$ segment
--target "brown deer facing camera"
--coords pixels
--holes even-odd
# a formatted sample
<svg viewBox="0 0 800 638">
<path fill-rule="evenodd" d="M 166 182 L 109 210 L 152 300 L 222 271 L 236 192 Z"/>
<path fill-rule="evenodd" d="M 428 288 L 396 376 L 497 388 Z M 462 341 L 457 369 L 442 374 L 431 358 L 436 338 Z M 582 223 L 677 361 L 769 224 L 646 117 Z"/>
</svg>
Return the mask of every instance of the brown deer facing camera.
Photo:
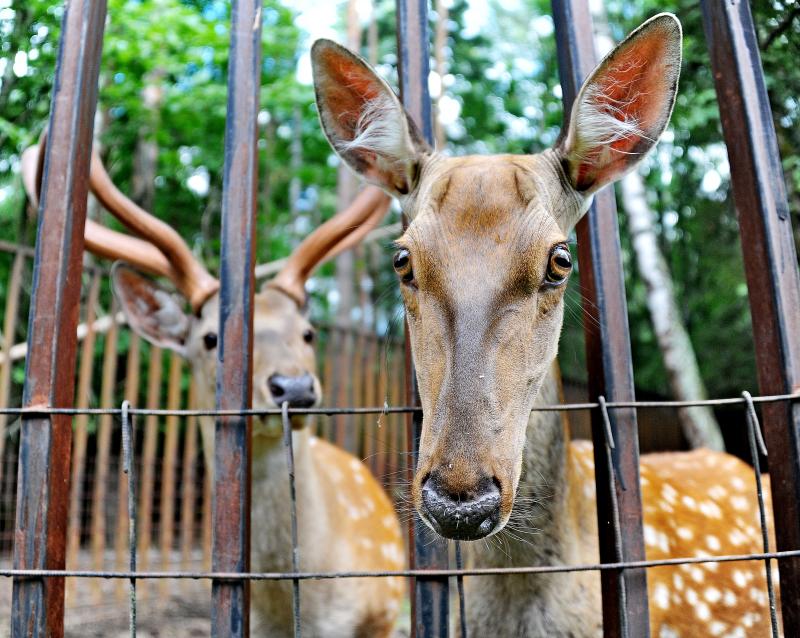
<svg viewBox="0 0 800 638">
<path fill-rule="evenodd" d="M 476 541 L 498 534 L 502 542 L 470 543 L 470 563 L 480 567 L 594 563 L 598 558 L 592 447 L 587 442 L 572 442 L 556 413 L 530 411 L 536 405 L 558 403 L 558 385 L 554 367 L 563 315 L 565 285 L 573 266 L 566 239 L 597 191 L 631 170 L 656 143 L 668 122 L 675 99 L 681 60 L 681 27 L 675 16 L 663 13 L 646 22 L 613 50 L 585 81 L 555 147 L 535 155 L 446 157 L 429 148 L 390 87 L 360 58 L 331 41 L 318 40 L 311 51 L 321 123 L 334 149 L 356 172 L 398 198 L 411 223 L 398 241 L 394 261 L 405 306 L 424 417 L 416 474 L 410 491 L 416 510 L 430 528 L 446 538 Z M 705 450 L 642 456 L 641 471 L 646 551 L 649 559 L 761 551 L 753 470 L 732 456 Z M 650 615 L 653 636 L 764 636 L 770 631 L 763 562 L 741 562 L 660 567 L 649 571 Z M 467 620 L 471 637 L 600 636 L 602 631 L 599 575 L 586 573 L 467 577 Z M 510 520 L 517 534 L 504 532 Z"/>
<path fill-rule="evenodd" d="M 190 361 L 201 409 L 215 408 L 219 283 L 194 256 L 174 229 L 137 206 L 114 186 L 96 153 L 92 154 L 90 189 L 110 212 L 144 239 L 124 235 L 87 220 L 86 247 L 103 258 L 124 260 L 138 269 L 119 264 L 113 269 L 113 286 L 132 328 L 153 344 L 176 351 Z M 365 465 L 349 453 L 311 434 L 303 416 L 292 417 L 301 571 L 385 571 L 404 567 L 404 551 L 399 522 L 389 499 Z M 286 403 L 295 408 L 317 406 L 322 396 L 315 361 L 315 333 L 306 316 L 304 283 L 315 267 L 357 243 L 383 218 L 391 200 L 372 186 L 361 193 L 352 205 L 318 228 L 296 248 L 281 271 L 256 294 L 254 303 L 253 408 L 276 408 Z M 301 625 L 305 635 L 339 638 L 391 636 L 405 588 L 401 578 L 301 581 Z M 253 417 L 251 563 L 254 571 L 292 572 L 291 529 L 288 476 L 280 417 Z M 291 581 L 260 581 L 252 583 L 253 635 L 283 637 L 293 636 Z M 23 177 L 29 196 L 35 203 L 39 189 L 41 143 L 23 153 Z M 214 471 L 214 420 L 207 416 L 201 420 L 206 467 Z M 170 279 L 185 299 L 180 299 L 138 270 Z M 185 301 L 192 307 L 192 314 L 184 314 Z"/>
</svg>

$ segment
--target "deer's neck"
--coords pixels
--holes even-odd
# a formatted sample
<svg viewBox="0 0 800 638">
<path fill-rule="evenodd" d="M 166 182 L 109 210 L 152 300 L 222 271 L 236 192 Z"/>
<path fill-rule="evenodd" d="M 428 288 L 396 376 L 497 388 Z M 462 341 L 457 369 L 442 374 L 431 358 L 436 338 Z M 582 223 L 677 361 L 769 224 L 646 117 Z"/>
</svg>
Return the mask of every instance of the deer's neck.
<svg viewBox="0 0 800 638">
<path fill-rule="evenodd" d="M 487 541 L 469 544 L 470 563 L 480 567 L 536 566 L 594 562 L 597 553 L 595 513 L 584 493 L 585 481 L 577 480 L 579 469 L 571 452 L 568 431 L 558 412 L 533 412 L 528 425 L 521 478 L 512 517 L 505 529 Z M 601 635 L 599 580 L 594 573 L 536 574 L 474 578 L 467 581 L 467 620 L 473 635 L 493 635 L 497 638 L 517 636 L 578 637 L 593 637 Z M 551 373 L 545 381 L 536 400 L 537 406 L 560 403 L 560 385 L 556 374 Z M 487 619 L 507 618 L 509 622 L 487 623 Z"/>
</svg>

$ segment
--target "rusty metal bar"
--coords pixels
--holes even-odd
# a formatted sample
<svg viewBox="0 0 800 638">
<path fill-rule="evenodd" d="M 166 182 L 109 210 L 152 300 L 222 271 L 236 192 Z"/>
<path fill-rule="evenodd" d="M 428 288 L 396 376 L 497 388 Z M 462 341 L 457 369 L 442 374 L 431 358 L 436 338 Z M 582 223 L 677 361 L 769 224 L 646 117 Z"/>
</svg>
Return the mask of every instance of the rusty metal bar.
<svg viewBox="0 0 800 638">
<path fill-rule="evenodd" d="M 73 0 L 65 5 L 53 90 L 49 128 L 52 141 L 45 154 L 28 335 L 29 344 L 23 400 L 23 406 L 70 406 L 73 400 L 77 326 L 88 185 L 88 172 L 106 5 L 105 0 Z M 64 416 L 27 416 L 22 418 L 20 442 L 13 567 L 57 569 L 64 568 L 71 436 L 71 418 Z M 63 637 L 64 579 L 14 578 L 10 635 L 58 638 Z"/>
<path fill-rule="evenodd" d="M 713 69 L 724 136 L 728 150 L 734 199 L 738 213 L 751 310 L 760 389 L 762 393 L 782 393 L 800 390 L 800 277 L 775 130 L 759 57 L 757 40 L 749 3 L 704 0 L 701 4 L 705 31 Z M 776 527 L 776 543 L 779 550 L 800 549 L 800 406 L 774 403 L 763 408 L 762 416 L 769 455 L 774 510 L 781 513 L 781 525 Z M 800 558 L 779 560 L 784 635 L 800 635 Z"/>
<path fill-rule="evenodd" d="M 596 314 L 598 321 L 584 321 L 587 355 L 590 401 L 604 395 L 610 402 L 634 400 L 634 389 L 626 301 L 614 193 L 613 189 L 607 188 L 598 193 L 590 210 L 577 226 L 581 282 L 585 314 Z M 602 413 L 596 410 L 591 413 L 597 490 L 597 508 L 601 562 L 608 562 L 623 561 L 643 560 L 645 556 L 639 478 L 639 452 L 636 412 L 631 409 L 613 410 L 609 415 L 611 431 L 616 445 L 614 452 L 615 472 L 608 471 Z M 561 85 L 564 98 L 564 113 L 568 114 L 583 81 L 596 65 L 591 19 L 587 0 L 552 0 Z M 646 573 L 643 569 L 630 569 L 620 572 L 604 571 L 601 578 L 604 634 L 607 638 L 617 637 L 642 638 L 649 636 L 649 622 Z M 619 518 L 614 520 L 614 500 L 618 504 Z"/>
<path fill-rule="evenodd" d="M 428 89 L 429 63 L 428 0 L 397 0 L 396 6 L 398 69 L 402 102 L 428 142 L 434 144 L 431 100 Z M 447 637 L 449 622 L 449 583 L 447 578 L 433 578 L 425 576 L 414 579 L 412 605 L 412 637 L 420 638 Z M 447 542 L 426 542 L 422 533 L 424 524 L 416 515 L 409 527 L 409 554 L 411 567 L 424 568 L 442 568 L 448 565 Z M 412 443 L 412 453 L 409 457 L 408 479 L 413 477 L 422 425 L 422 413 L 415 413 L 407 421 L 408 441 Z M 406 389 L 410 405 L 419 405 L 419 397 L 406 326 Z"/>
<path fill-rule="evenodd" d="M 231 9 L 231 38 L 228 74 L 228 100 L 225 139 L 225 162 L 223 183 L 220 312 L 216 404 L 218 408 L 249 408 L 252 403 L 252 375 L 255 226 L 258 172 L 257 123 L 261 77 L 261 0 L 234 0 Z M 251 421 L 250 417 L 221 417 L 216 420 L 213 515 L 213 570 L 248 572 L 250 561 Z M 214 580 L 212 584 L 212 635 L 219 638 L 249 636 L 249 583 L 245 581 Z"/>
</svg>

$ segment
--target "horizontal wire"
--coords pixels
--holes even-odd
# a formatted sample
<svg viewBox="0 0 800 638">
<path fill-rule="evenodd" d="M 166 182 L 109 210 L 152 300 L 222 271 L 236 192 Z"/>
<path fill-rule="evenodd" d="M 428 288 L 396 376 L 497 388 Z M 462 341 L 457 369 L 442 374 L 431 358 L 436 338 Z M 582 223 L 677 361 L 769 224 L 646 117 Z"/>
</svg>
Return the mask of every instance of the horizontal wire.
<svg viewBox="0 0 800 638">
<path fill-rule="evenodd" d="M 256 408 L 240 410 L 190 409 L 158 409 L 130 408 L 127 413 L 137 416 L 214 416 L 225 417 L 248 416 L 281 416 L 281 408 Z M 744 405 L 748 402 L 742 396 L 728 398 L 687 401 L 635 401 L 605 402 L 605 406 L 610 409 L 639 408 L 678 408 L 704 406 Z M 0 408 L 0 415 L 38 416 L 59 415 L 121 415 L 121 408 L 60 408 L 39 406 L 29 407 Z M 310 408 L 291 408 L 289 414 L 304 415 L 323 415 L 392 414 L 421 412 L 421 408 L 412 406 L 381 406 L 383 407 L 341 408 L 326 407 Z M 534 407 L 531 412 L 592 410 L 601 406 L 597 401 L 583 403 L 555 404 Z M 788 394 L 757 396 L 752 397 L 753 403 L 793 402 L 800 401 L 800 392 Z"/>
<path fill-rule="evenodd" d="M 737 562 L 800 557 L 800 550 L 789 550 L 763 553 L 677 558 L 652 560 L 553 566 L 459 569 L 415 569 L 388 571 L 297 572 L 282 573 L 276 572 L 244 572 L 140 571 L 38 570 L 12 569 L 0 569 L 0 577 L 27 578 L 48 578 L 53 577 L 115 579 L 159 579 L 265 580 L 275 581 L 286 580 L 317 580 L 349 578 L 418 577 L 481 576 L 516 574 L 560 573 L 650 568 L 688 564 Z"/>
</svg>

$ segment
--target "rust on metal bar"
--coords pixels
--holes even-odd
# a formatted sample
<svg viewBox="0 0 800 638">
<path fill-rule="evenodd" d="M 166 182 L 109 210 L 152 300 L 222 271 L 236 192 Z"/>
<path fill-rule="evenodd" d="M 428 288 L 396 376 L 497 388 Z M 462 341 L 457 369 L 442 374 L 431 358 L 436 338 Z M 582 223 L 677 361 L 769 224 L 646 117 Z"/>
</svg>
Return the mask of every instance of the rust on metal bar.
<svg viewBox="0 0 800 638">
<path fill-rule="evenodd" d="M 225 139 L 225 162 L 223 179 L 220 311 L 216 406 L 223 409 L 249 408 L 252 403 L 252 380 L 254 264 L 258 169 L 257 124 L 261 75 L 261 4 L 259 0 L 234 0 L 231 9 L 231 37 L 228 74 L 228 100 Z M 245 572 L 249 570 L 250 555 L 251 417 L 219 417 L 216 421 L 213 514 L 213 541 L 212 564 L 215 571 Z M 212 584 L 212 635 L 219 638 L 249 636 L 249 583 L 244 580 L 234 581 L 214 580 Z"/>
<path fill-rule="evenodd" d="M 396 7 L 398 70 L 402 102 L 429 144 L 434 145 L 431 98 L 428 89 L 429 69 L 428 2 L 424 0 L 397 0 Z M 413 586 L 412 607 L 412 638 L 446 637 L 448 632 L 449 596 L 449 584 L 446 578 L 426 577 L 415 578 Z M 409 527 L 409 559 L 412 567 L 427 568 L 445 568 L 448 564 L 447 543 L 442 541 L 430 543 L 421 531 L 424 524 L 416 515 Z M 415 468 L 422 425 L 422 412 L 415 412 L 407 421 L 407 439 L 412 445 L 408 466 L 408 478 L 410 483 Z M 411 357 L 408 330 L 406 325 L 406 388 L 409 405 L 420 405 L 415 373 Z"/>
<path fill-rule="evenodd" d="M 705 32 L 714 75 L 724 136 L 728 151 L 734 200 L 738 214 L 751 311 L 760 390 L 764 394 L 789 393 L 800 389 L 800 277 L 778 147 L 749 2 L 701 2 Z M 764 432 L 769 453 L 773 506 L 781 515 L 782 524 L 776 527 L 777 550 L 800 549 L 800 405 L 785 403 L 763 405 Z M 800 634 L 800 558 L 779 560 L 782 613 L 785 636 Z"/>
<path fill-rule="evenodd" d="M 49 127 L 53 140 L 46 152 L 34 266 L 23 405 L 69 407 L 73 401 L 78 316 L 89 163 L 106 6 L 105 0 L 73 0 L 65 5 L 54 83 Z M 72 420 L 67 416 L 30 415 L 22 417 L 19 451 L 19 461 L 13 566 L 17 568 L 63 569 L 65 562 L 66 529 Z M 11 636 L 63 637 L 64 578 L 14 578 L 11 617 Z"/>
<path fill-rule="evenodd" d="M 598 321 L 584 321 L 590 400 L 594 401 L 603 394 L 610 402 L 635 400 L 626 302 L 614 191 L 607 187 L 595 196 L 595 202 L 576 228 L 579 250 L 580 275 L 585 315 L 596 315 Z M 592 433 L 594 444 L 598 520 L 601 562 L 637 561 L 645 558 L 639 478 L 639 452 L 636 413 L 631 409 L 620 409 L 609 412 L 610 427 L 615 443 L 614 454 L 617 478 L 608 469 L 605 445 L 606 437 L 602 414 L 597 409 L 592 412 Z M 591 19 L 587 0 L 552 0 L 561 83 L 564 99 L 564 111 L 567 115 L 583 81 L 596 65 Z M 604 571 L 601 578 L 602 590 L 604 636 L 609 637 L 626 636 L 640 638 L 649 637 L 649 622 L 646 573 L 643 569 L 630 569 L 622 572 Z M 618 505 L 619 521 L 613 521 L 614 499 Z M 621 548 L 621 557 L 617 558 L 617 547 Z"/>
</svg>

